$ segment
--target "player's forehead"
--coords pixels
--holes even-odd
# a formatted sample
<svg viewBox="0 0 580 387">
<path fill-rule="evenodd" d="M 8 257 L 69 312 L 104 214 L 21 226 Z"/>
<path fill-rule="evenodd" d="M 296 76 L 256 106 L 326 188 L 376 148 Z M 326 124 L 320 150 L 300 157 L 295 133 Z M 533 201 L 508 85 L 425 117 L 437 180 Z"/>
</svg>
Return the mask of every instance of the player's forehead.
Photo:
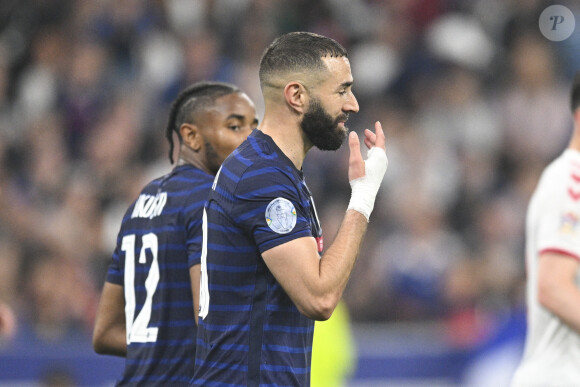
<svg viewBox="0 0 580 387">
<path fill-rule="evenodd" d="M 326 73 L 326 76 L 323 80 L 322 85 L 329 87 L 337 87 L 343 84 L 352 84 L 354 80 L 352 75 L 350 63 L 347 57 L 323 57 L 322 59 L 326 66 L 328 70 Z"/>
<path fill-rule="evenodd" d="M 216 99 L 214 104 L 216 107 L 229 108 L 245 108 L 254 109 L 254 105 L 250 98 L 246 94 L 242 92 L 236 92 L 227 94 Z"/>
<path fill-rule="evenodd" d="M 236 92 L 228 94 L 216 98 L 213 104 L 206 109 L 209 114 L 218 118 L 227 119 L 230 115 L 241 116 L 246 119 L 250 118 L 254 119 L 256 115 L 255 106 L 251 99 L 243 92 Z"/>
</svg>

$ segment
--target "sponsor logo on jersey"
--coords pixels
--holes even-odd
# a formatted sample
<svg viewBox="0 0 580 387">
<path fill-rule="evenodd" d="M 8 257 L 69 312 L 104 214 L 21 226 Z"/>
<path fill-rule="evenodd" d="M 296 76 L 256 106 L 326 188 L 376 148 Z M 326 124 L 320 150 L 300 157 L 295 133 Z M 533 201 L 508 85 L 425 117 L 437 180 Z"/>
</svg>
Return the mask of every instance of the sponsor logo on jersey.
<svg viewBox="0 0 580 387">
<path fill-rule="evenodd" d="M 576 233 L 580 219 L 579 219 L 578 215 L 572 212 L 566 212 L 568 213 L 564 213 L 561 217 L 560 227 L 560 231 L 563 233 Z"/>
<path fill-rule="evenodd" d="M 167 192 L 161 192 L 156 195 L 141 194 L 136 202 L 132 213 L 131 218 L 147 218 L 151 219 L 161 214 L 165 205 L 167 201 Z"/>
<path fill-rule="evenodd" d="M 269 227 L 275 232 L 281 234 L 289 233 L 295 227 L 297 219 L 296 211 L 294 205 L 288 200 L 280 197 L 271 201 L 268 205 L 265 214 L 266 221 Z"/>
</svg>

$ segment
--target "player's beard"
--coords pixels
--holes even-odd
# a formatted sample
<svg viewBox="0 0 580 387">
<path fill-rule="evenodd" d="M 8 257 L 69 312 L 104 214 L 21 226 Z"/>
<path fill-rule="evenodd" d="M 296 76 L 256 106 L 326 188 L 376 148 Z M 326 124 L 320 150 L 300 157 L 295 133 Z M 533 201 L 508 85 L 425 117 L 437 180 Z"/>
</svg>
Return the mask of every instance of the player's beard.
<svg viewBox="0 0 580 387">
<path fill-rule="evenodd" d="M 204 139 L 205 151 L 205 157 L 207 165 L 211 172 L 215 175 L 218 171 L 221 165 L 224 160 L 220 158 L 215 149 L 207 139 Z"/>
<path fill-rule="evenodd" d="M 339 128 L 339 122 L 348 120 L 348 114 L 342 114 L 334 119 L 324 108 L 318 98 L 312 98 L 308 110 L 304 115 L 300 125 L 310 142 L 315 146 L 321 150 L 336 150 L 340 148 L 347 136 L 347 128 Z"/>
</svg>

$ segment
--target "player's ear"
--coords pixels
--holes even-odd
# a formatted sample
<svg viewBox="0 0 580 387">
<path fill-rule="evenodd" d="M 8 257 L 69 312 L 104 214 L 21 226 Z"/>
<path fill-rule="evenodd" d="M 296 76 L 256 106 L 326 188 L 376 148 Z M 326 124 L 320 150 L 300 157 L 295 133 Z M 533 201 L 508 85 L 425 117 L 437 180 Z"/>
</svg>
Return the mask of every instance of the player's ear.
<svg viewBox="0 0 580 387">
<path fill-rule="evenodd" d="M 203 141 L 202 137 L 201 132 L 198 126 L 193 124 L 187 123 L 183 123 L 180 128 L 180 132 L 183 143 L 193 150 L 195 151 L 199 151 L 203 145 Z"/>
<path fill-rule="evenodd" d="M 298 113 L 304 113 L 306 104 L 307 104 L 308 96 L 306 89 L 300 82 L 293 81 L 287 84 L 284 89 L 284 96 L 287 103 L 290 107 Z"/>
</svg>

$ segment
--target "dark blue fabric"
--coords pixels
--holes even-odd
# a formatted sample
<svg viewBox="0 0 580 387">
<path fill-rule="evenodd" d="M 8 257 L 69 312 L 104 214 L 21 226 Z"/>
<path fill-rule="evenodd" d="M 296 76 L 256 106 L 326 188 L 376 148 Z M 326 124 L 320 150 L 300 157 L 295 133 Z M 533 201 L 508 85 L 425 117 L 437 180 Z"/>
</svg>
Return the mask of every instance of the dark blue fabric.
<svg viewBox="0 0 580 387">
<path fill-rule="evenodd" d="M 189 272 L 189 267 L 200 263 L 202 237 L 201 222 L 204 205 L 213 181 L 212 176 L 190 165 L 177 166 L 170 174 L 150 182 L 142 191 L 140 197 L 128 210 L 123 219 L 112 261 L 109 267 L 107 281 L 124 286 L 126 255 L 122 245 L 125 236 L 135 235 L 135 278 L 134 282 L 135 304 L 134 320 L 142 312 L 148 292 L 144 281 L 152 274 L 153 249 L 145 249 L 145 262 L 139 264 L 143 235 L 154 233 L 158 242 L 157 257 L 160 275 L 157 285 L 152 292 L 151 315 L 147 327 L 158 327 L 156 342 L 131 342 L 128 346 L 124 374 L 118 382 L 119 385 L 157 385 L 162 386 L 188 385 L 193 375 L 196 330 Z M 167 194 L 167 199 L 160 214 L 150 210 L 144 198 L 161 197 L 163 192 Z M 149 212 L 153 213 L 148 217 L 142 217 Z M 134 212 L 136 206 L 141 209 Z"/>
</svg>

